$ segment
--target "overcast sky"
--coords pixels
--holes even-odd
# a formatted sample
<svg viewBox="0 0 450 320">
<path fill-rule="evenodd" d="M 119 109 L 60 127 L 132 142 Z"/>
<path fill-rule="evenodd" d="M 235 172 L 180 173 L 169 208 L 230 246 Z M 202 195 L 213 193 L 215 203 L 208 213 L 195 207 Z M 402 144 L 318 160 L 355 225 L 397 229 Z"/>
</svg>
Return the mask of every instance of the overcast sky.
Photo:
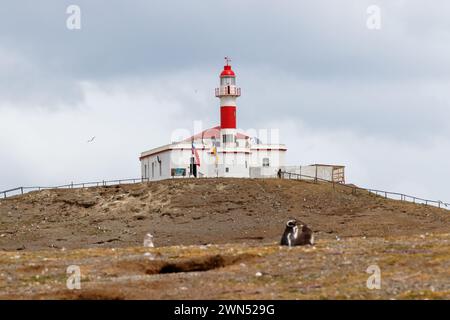
<svg viewBox="0 0 450 320">
<path fill-rule="evenodd" d="M 428 2 L 421 0 L 268 1 L 264 0 L 229 1 L 195 0 L 120 0 L 44 0 L 38 1 L 4 0 L 0 9 L 0 190 L 23 185 L 45 185 L 140 176 L 139 152 L 170 142 L 172 131 L 182 128 L 193 131 L 193 121 L 202 120 L 205 128 L 219 124 L 219 100 L 213 96 L 225 55 L 230 56 L 243 95 L 238 101 L 238 127 L 244 129 L 280 129 L 280 140 L 288 146 L 287 164 L 334 163 L 346 165 L 347 181 L 363 186 L 391 190 L 449 202 L 450 157 L 450 2 L 443 0 Z M 81 30 L 68 30 L 66 8 L 72 4 L 81 7 Z M 381 10 L 381 30 L 372 30 L 367 27 L 369 5 L 377 5 Z M 91 143 L 86 142 L 93 136 L 97 138 Z"/>
</svg>

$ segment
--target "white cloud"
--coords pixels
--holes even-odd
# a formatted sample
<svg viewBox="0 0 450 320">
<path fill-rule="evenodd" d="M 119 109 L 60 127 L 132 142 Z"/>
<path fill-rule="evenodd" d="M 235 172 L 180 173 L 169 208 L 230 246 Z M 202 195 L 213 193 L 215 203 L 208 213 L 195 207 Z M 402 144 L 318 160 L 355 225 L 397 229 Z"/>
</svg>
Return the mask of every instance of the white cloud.
<svg viewBox="0 0 450 320">
<path fill-rule="evenodd" d="M 140 176 L 138 157 L 140 152 L 148 148 L 167 143 L 173 126 L 180 122 L 181 106 L 177 101 L 165 100 L 158 97 L 158 88 L 144 85 L 141 89 L 126 87 L 115 87 L 101 88 L 92 83 L 82 84 L 85 101 L 76 108 L 61 108 L 56 111 L 43 108 L 23 109 L 3 106 L 1 110 L 0 126 L 2 129 L 0 137 L 1 161 L 0 189 L 21 185 L 52 185 L 75 181 L 86 181 Z M 86 142 L 93 136 L 97 138 L 91 143 Z"/>
</svg>

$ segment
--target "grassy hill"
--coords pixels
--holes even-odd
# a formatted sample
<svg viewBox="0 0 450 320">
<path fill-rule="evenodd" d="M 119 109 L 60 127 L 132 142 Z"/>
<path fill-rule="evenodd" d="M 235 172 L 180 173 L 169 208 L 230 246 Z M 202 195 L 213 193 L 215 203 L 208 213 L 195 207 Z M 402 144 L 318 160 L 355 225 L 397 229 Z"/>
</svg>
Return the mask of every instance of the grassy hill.
<svg viewBox="0 0 450 320">
<path fill-rule="evenodd" d="M 161 246 L 181 244 L 234 243 L 248 242 L 269 243 L 279 240 L 287 219 L 294 217 L 307 223 L 317 234 L 316 238 L 327 238 L 361 236 L 377 236 L 422 234 L 426 232 L 444 232 L 449 230 L 450 212 L 446 210 L 386 199 L 365 193 L 359 192 L 355 195 L 347 188 L 337 187 L 335 191 L 329 184 L 315 184 L 310 182 L 272 179 L 263 180 L 249 179 L 185 179 L 130 185 L 81 189 L 49 190 L 31 193 L 18 197 L 0 201 L 0 249 L 9 250 L 26 249 L 113 247 L 123 247 L 142 244 L 144 235 L 149 231 L 154 235 L 156 245 Z"/>
<path fill-rule="evenodd" d="M 446 210 L 386 199 L 362 192 L 353 195 L 350 189 L 309 182 L 273 179 L 263 180 L 237 179 L 185 179 L 130 185 L 64 190 L 46 190 L 0 201 L 0 297 L 4 299 L 38 298 L 103 299 L 151 298 L 200 299 L 245 298 L 268 299 L 311 299 L 334 298 L 342 299 L 415 298 L 450 299 L 450 213 Z M 296 218 L 305 222 L 315 231 L 317 244 L 313 247 L 286 248 L 277 246 L 288 218 Z M 82 290 L 69 291 L 66 287 L 66 267 L 73 264 L 81 266 Z M 381 268 L 382 287 L 379 291 L 366 289 L 367 267 L 374 264 Z M 156 248 L 142 248 L 142 242 L 147 231 L 153 234 Z"/>
</svg>

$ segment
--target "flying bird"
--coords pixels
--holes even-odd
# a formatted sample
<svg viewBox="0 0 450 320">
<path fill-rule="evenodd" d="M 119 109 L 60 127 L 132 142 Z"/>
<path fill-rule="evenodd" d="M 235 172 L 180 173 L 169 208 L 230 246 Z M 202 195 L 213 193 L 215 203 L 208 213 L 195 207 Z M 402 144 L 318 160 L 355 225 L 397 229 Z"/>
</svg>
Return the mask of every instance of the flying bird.
<svg viewBox="0 0 450 320">
<path fill-rule="evenodd" d="M 94 141 L 96 137 L 94 136 L 89 140 L 88 139 L 87 143 L 90 143 Z"/>
</svg>

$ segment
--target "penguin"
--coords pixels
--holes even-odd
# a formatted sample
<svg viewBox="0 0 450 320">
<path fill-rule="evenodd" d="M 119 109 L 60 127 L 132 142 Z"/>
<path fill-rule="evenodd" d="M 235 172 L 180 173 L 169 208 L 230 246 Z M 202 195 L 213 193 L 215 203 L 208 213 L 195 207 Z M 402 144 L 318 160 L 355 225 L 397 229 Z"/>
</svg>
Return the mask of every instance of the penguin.
<svg viewBox="0 0 450 320">
<path fill-rule="evenodd" d="M 293 241 L 298 235 L 298 229 L 296 220 L 289 220 L 286 224 L 286 226 L 283 234 L 281 240 L 281 245 L 288 246 L 292 246 Z"/>
<path fill-rule="evenodd" d="M 290 246 L 310 245 L 314 245 L 314 238 L 313 231 L 305 224 L 300 224 L 299 226 L 296 220 L 289 220 L 286 224 L 285 230 L 281 239 L 281 245 Z"/>
<path fill-rule="evenodd" d="M 309 228 L 306 224 L 302 224 L 301 226 L 300 224 L 301 232 L 297 241 L 297 245 L 305 245 L 309 244 L 310 245 L 314 245 L 314 235 L 312 229 Z"/>
</svg>

